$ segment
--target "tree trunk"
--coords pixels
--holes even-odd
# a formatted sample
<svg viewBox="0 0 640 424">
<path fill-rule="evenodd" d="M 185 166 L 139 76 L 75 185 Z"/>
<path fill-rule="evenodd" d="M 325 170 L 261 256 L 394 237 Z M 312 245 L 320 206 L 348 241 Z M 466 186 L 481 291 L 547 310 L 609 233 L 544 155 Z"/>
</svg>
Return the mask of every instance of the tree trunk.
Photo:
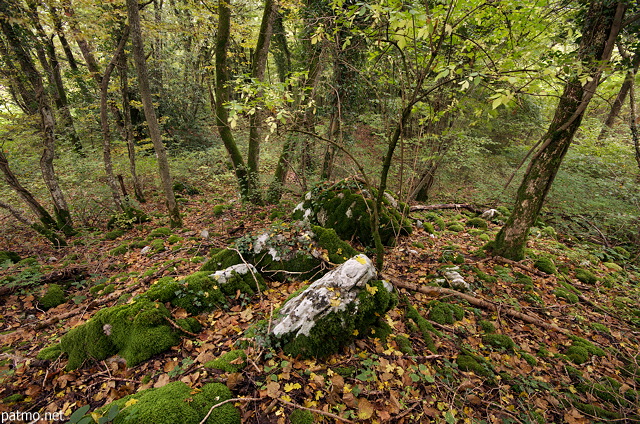
<svg viewBox="0 0 640 424">
<path fill-rule="evenodd" d="M 230 36 L 231 12 L 230 7 L 228 2 L 224 0 L 219 0 L 218 5 L 219 18 L 215 49 L 216 74 L 215 99 L 215 117 L 216 123 L 220 136 L 232 162 L 239 186 L 242 199 L 250 201 L 254 196 L 250 182 L 247 168 L 235 141 L 228 122 L 228 111 L 225 106 L 229 99 L 229 88 L 226 86 L 229 78 L 229 73 L 227 61 L 227 53 Z"/>
<path fill-rule="evenodd" d="M 135 147 L 131 117 L 131 107 L 129 97 L 127 62 L 127 56 L 122 53 L 119 57 L 119 63 L 118 65 L 120 73 L 121 91 L 123 114 L 123 137 L 126 141 L 129 161 L 129 167 L 132 178 L 134 190 L 134 195 L 137 201 L 141 203 L 146 202 L 136 169 Z"/>
<path fill-rule="evenodd" d="M 619 115 L 626 98 L 634 81 L 637 72 L 640 66 L 640 55 L 637 51 L 633 57 L 630 69 L 626 72 L 625 78 L 616 98 L 613 103 L 602 129 L 598 137 L 598 141 L 603 140 L 614 126 L 616 120 Z"/>
<path fill-rule="evenodd" d="M 591 78 L 583 87 L 578 76 L 572 77 L 566 84 L 564 91 L 556 108 L 556 112 L 540 149 L 532 159 L 517 193 L 514 209 L 508 220 L 495 238 L 494 253 L 509 259 L 520 260 L 524 258 L 524 250 L 529 230 L 536 220 L 562 161 L 581 122 L 584 112 L 598 85 L 604 64 L 609 60 L 621 23 L 626 7 L 623 3 L 592 2 L 587 13 L 585 24 L 577 55 Z"/>
<path fill-rule="evenodd" d="M 100 84 L 100 116 L 103 139 L 103 159 L 107 181 L 111 191 L 113 200 L 116 208 L 121 211 L 125 211 L 120 194 L 113 171 L 113 166 L 111 156 L 111 137 L 108 116 L 108 107 L 107 103 L 108 97 L 108 90 L 111 74 L 116 65 L 128 39 L 129 35 L 129 26 L 125 27 L 119 44 L 117 47 L 113 57 L 106 68 Z"/>
<path fill-rule="evenodd" d="M 262 82 L 264 76 L 273 29 L 273 24 L 276 13 L 277 5 L 274 0 L 265 0 L 264 10 L 252 66 L 252 77 L 255 81 Z M 254 112 L 250 117 L 250 127 L 248 149 L 247 164 L 250 182 L 249 183 L 253 192 L 252 203 L 261 203 L 259 188 L 259 163 L 261 131 L 262 121 L 264 117 L 260 107 L 256 107 Z M 261 97 L 262 92 L 261 89 L 256 95 L 257 100 Z"/>
<path fill-rule="evenodd" d="M 283 83 L 285 82 L 291 71 L 291 55 L 289 50 L 283 21 L 284 19 L 283 14 L 277 11 L 273 24 L 273 42 L 271 50 L 277 70 L 279 80 Z"/>
<path fill-rule="evenodd" d="M 13 25 L 9 23 L 7 16 L 13 16 L 15 9 L 4 0 L 0 0 L 0 26 L 5 37 L 20 64 L 22 71 L 29 81 L 35 93 L 38 104 L 38 110 L 40 115 L 43 134 L 43 153 L 40 160 L 40 165 L 44 181 L 49 191 L 53 201 L 55 214 L 58 226 L 66 235 L 74 234 L 73 224 L 64 195 L 58 183 L 53 164 L 55 148 L 55 120 L 42 79 L 35 67 L 31 58 L 23 48 L 23 44 L 16 33 Z"/>
<path fill-rule="evenodd" d="M 635 154 L 635 158 L 639 168 L 640 168 L 640 139 L 637 126 L 637 113 L 635 101 L 635 89 L 634 85 L 635 77 L 635 73 L 629 88 L 629 93 L 630 115 L 629 121 L 630 129 L 634 146 Z"/>
<path fill-rule="evenodd" d="M 137 0 L 126 0 L 127 8 L 133 47 L 133 54 L 138 77 L 138 82 L 140 94 L 149 131 L 156 155 L 163 189 L 165 194 L 171 227 L 182 227 L 182 220 L 178 206 L 175 198 L 165 146 L 162 141 L 159 125 L 152 101 L 144 52 L 143 41 L 141 31 Z"/>
</svg>

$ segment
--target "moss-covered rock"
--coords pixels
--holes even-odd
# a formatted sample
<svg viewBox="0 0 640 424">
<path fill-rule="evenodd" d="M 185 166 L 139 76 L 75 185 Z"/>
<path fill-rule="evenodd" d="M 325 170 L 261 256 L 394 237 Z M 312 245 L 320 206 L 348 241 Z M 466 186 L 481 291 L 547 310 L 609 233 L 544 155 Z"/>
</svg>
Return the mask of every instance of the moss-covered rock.
<svg viewBox="0 0 640 424">
<path fill-rule="evenodd" d="M 457 232 L 461 232 L 465 230 L 465 227 L 461 224 L 457 222 L 453 222 L 447 225 L 447 229 L 450 231 Z"/>
<path fill-rule="evenodd" d="M 595 284 L 598 280 L 598 278 L 590 271 L 589 270 L 580 268 L 575 271 L 576 280 L 577 279 L 583 283 L 591 285 Z"/>
<path fill-rule="evenodd" d="M 599 356 L 604 356 L 605 354 L 604 350 L 596 346 L 589 341 L 577 336 L 569 336 L 572 341 L 572 345 L 565 351 L 565 355 L 573 362 L 577 364 L 581 364 L 588 361 L 592 355 Z"/>
<path fill-rule="evenodd" d="M 149 239 L 161 237 L 169 237 L 172 233 L 172 232 L 171 228 L 167 227 L 159 227 L 154 229 L 150 232 L 148 237 Z"/>
<path fill-rule="evenodd" d="M 334 230 L 312 225 L 301 221 L 292 224 L 286 223 L 275 224 L 270 230 L 254 235 L 247 235 L 236 240 L 232 246 L 233 250 L 225 249 L 217 252 L 202 267 L 202 271 L 216 271 L 245 261 L 255 266 L 274 279 L 283 280 L 292 273 L 299 279 L 310 279 L 323 273 L 320 265 L 324 262 L 340 264 L 359 253 L 347 243 L 341 240 Z M 239 253 L 243 254 L 241 259 Z"/>
<path fill-rule="evenodd" d="M 246 365 L 246 353 L 242 350 L 233 350 L 222 355 L 216 359 L 208 362 L 203 365 L 206 368 L 218 369 L 230 373 L 234 373 L 238 372 L 243 369 Z"/>
<path fill-rule="evenodd" d="M 488 226 L 487 222 L 483 219 L 479 217 L 475 217 L 477 218 L 471 218 L 464 224 L 468 227 L 474 228 L 485 229 L 485 231 L 488 227 Z"/>
<path fill-rule="evenodd" d="M 205 384 L 201 389 L 194 389 L 182 382 L 176 381 L 159 388 L 153 388 L 141 391 L 124 397 L 101 408 L 97 412 L 104 414 L 115 405 L 120 410 L 113 422 L 115 424 L 198 424 L 207 414 L 212 406 L 229 399 L 233 397 L 231 392 L 224 384 L 218 383 Z M 206 423 L 211 424 L 241 424 L 240 413 L 230 402 L 213 410 Z"/>
<path fill-rule="evenodd" d="M 430 308 L 428 316 L 430 320 L 442 325 L 448 324 L 450 325 L 457 321 L 461 320 L 464 316 L 464 309 L 458 305 L 436 301 L 429 302 Z"/>
<path fill-rule="evenodd" d="M 124 235 L 125 231 L 121 228 L 119 228 L 105 233 L 104 238 L 107 240 L 114 240 Z"/>
<path fill-rule="evenodd" d="M 167 302 L 174 306 L 183 308 L 191 314 L 195 314 L 221 307 L 227 304 L 227 296 L 235 296 L 238 291 L 251 296 L 258 290 L 266 290 L 266 285 L 263 278 L 255 268 L 242 264 L 238 264 L 217 272 L 201 271 L 190 275 L 179 281 L 169 277 L 162 278 L 140 297 L 153 301 Z"/>
<path fill-rule="evenodd" d="M 575 304 L 579 302 L 579 297 L 574 293 L 563 288 L 558 288 L 553 291 L 553 292 L 557 297 L 565 299 L 568 303 L 573 304 Z"/>
<path fill-rule="evenodd" d="M 488 362 L 479 356 L 468 353 L 460 353 L 456 359 L 456 363 L 459 369 L 463 371 L 470 371 L 480 376 L 489 377 L 493 375 L 493 372 Z"/>
<path fill-rule="evenodd" d="M 495 333 L 496 330 L 494 325 L 492 322 L 485 320 L 481 320 L 477 323 L 483 331 L 488 334 Z"/>
<path fill-rule="evenodd" d="M 397 296 L 390 291 L 389 285 L 377 280 L 372 280 L 376 274 L 371 260 L 363 255 L 358 255 L 327 274 L 298 295 L 286 302 L 278 312 L 270 335 L 273 342 L 283 347 L 284 352 L 293 356 L 300 355 L 304 357 L 324 357 L 336 352 L 359 336 L 363 337 L 368 336 L 381 337 L 377 330 L 384 327 L 382 320 L 385 313 L 397 303 Z"/>
<path fill-rule="evenodd" d="M 20 256 L 17 253 L 9 251 L 0 251 L 0 265 L 7 262 L 14 264 L 20 262 L 21 260 Z"/>
<path fill-rule="evenodd" d="M 173 189 L 176 193 L 177 192 L 191 196 L 201 194 L 201 191 L 196 187 L 190 184 L 180 181 L 176 181 L 173 185 Z"/>
<path fill-rule="evenodd" d="M 372 211 L 375 194 L 371 195 L 367 190 L 362 189 L 361 184 L 353 180 L 345 180 L 332 185 L 326 184 L 319 185 L 306 195 L 304 201 L 297 205 L 293 212 L 292 218 L 296 220 L 307 220 L 311 223 L 334 229 L 340 238 L 344 240 L 356 240 L 366 246 L 373 246 L 374 242 L 371 230 Z M 411 222 L 403 216 L 393 204 L 398 203 L 389 196 L 385 196 L 382 209 L 379 213 L 379 230 L 382 243 L 388 246 L 395 244 L 395 240 L 398 236 L 407 235 L 412 232 Z M 396 205 L 403 209 L 405 205 Z"/>
<path fill-rule="evenodd" d="M 44 360 L 54 360 L 58 358 L 62 353 L 61 347 L 59 343 L 43 348 L 37 355 L 37 359 Z"/>
<path fill-rule="evenodd" d="M 414 353 L 411 341 L 407 336 L 401 335 L 396 335 L 395 338 L 396 343 L 400 352 L 404 353 L 406 355 L 413 355 L 416 353 Z"/>
<path fill-rule="evenodd" d="M 129 248 L 128 243 L 123 243 L 109 252 L 111 256 L 119 256 L 125 254 L 128 250 Z"/>
<path fill-rule="evenodd" d="M 540 257 L 534 262 L 534 266 L 539 270 L 548 274 L 555 274 L 556 270 L 556 266 L 552 259 L 548 257 Z"/>
<path fill-rule="evenodd" d="M 41 307 L 46 310 L 57 306 L 66 302 L 66 297 L 64 291 L 60 285 L 54 284 L 50 284 L 46 292 L 39 300 Z"/>
</svg>

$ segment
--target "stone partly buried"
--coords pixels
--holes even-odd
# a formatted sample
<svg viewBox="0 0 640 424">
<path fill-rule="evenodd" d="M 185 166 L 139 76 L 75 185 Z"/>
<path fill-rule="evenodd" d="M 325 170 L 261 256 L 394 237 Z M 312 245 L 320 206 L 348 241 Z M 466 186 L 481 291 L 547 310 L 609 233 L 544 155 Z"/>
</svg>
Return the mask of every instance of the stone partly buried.
<svg viewBox="0 0 640 424">
<path fill-rule="evenodd" d="M 391 330 L 384 320 L 384 314 L 397 303 L 397 296 L 392 293 L 392 286 L 387 282 L 375 280 L 376 271 L 370 259 L 366 256 L 361 254 L 350 259 L 325 275 L 285 303 L 277 313 L 270 336 L 271 343 L 282 346 L 285 353 L 293 356 L 300 355 L 304 357 L 323 357 L 336 352 L 359 336 L 368 336 L 384 338 Z"/>
</svg>

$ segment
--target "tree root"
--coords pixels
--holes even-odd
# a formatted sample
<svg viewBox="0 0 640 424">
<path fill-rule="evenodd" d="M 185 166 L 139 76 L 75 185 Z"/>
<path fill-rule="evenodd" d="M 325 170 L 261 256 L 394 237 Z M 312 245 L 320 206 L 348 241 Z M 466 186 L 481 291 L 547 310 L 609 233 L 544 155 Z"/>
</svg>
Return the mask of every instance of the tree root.
<svg viewBox="0 0 640 424">
<path fill-rule="evenodd" d="M 475 306 L 489 310 L 502 313 L 525 322 L 531 324 L 550 330 L 556 331 L 562 333 L 568 333 L 568 330 L 562 328 L 556 325 L 547 323 L 536 317 L 516 311 L 507 306 L 495 303 L 447 288 L 427 286 L 420 286 L 416 284 L 400 280 L 396 278 L 392 278 L 386 275 L 382 275 L 383 278 L 391 282 L 394 286 L 418 292 L 429 295 L 448 295 L 457 297 L 466 301 Z"/>
</svg>

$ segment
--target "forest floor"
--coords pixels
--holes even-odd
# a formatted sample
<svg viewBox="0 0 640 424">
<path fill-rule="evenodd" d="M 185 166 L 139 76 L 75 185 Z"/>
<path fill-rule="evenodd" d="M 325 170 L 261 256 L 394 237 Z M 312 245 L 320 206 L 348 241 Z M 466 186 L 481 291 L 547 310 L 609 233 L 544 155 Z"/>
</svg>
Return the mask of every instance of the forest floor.
<svg viewBox="0 0 640 424">
<path fill-rule="evenodd" d="M 513 265 L 485 255 L 482 247 L 500 228 L 492 222 L 487 230 L 466 228 L 467 214 L 456 210 L 436 211 L 448 224 L 457 221 L 463 227 L 430 234 L 420 227 L 387 251 L 384 274 L 392 281 L 431 287 L 444 266 L 457 262 L 460 273 L 473 289 L 466 294 L 485 303 L 472 304 L 457 295 L 431 295 L 399 287 L 401 303 L 384 317 L 394 330 L 386 340 L 360 339 L 343 351 L 321 360 L 305 360 L 254 345 L 245 349 L 249 364 L 237 374 L 203 368 L 203 364 L 233 349 L 247 327 L 261 319 L 268 319 L 276 307 L 301 286 L 302 281 L 271 282 L 261 298 L 235 300 L 230 307 L 198 316 L 204 328 L 196 337 L 184 337 L 179 345 L 132 368 L 117 357 L 90 363 L 72 372 L 65 371 L 66 357 L 53 361 L 35 359 L 38 352 L 61 338 L 68 330 L 88 320 L 101 307 L 114 305 L 121 293 L 141 293 L 162 276 L 182 277 L 199 270 L 211 249 L 225 247 L 238 236 L 269 227 L 273 210 L 230 202 L 224 210 L 217 209 L 209 196 L 184 197 L 185 226 L 173 231 L 175 241 L 163 240 L 165 250 L 143 255 L 141 247 L 152 229 L 167 225 L 160 202 L 143 206 L 154 219 L 108 241 L 105 229 L 84 232 L 72 239 L 69 247 L 55 249 L 19 226 L 0 242 L 0 250 L 10 250 L 29 260 L 0 266 L 0 279 L 12 275 L 11 290 L 0 297 L 0 412 L 61 412 L 65 417 L 89 402 L 92 410 L 133 392 L 179 380 L 195 388 L 212 381 L 225 383 L 237 398 L 252 398 L 236 402 L 244 423 L 286 423 L 295 407 L 312 409 L 316 422 L 577 423 L 602 422 L 640 422 L 640 270 L 632 265 L 623 251 L 582 244 L 547 231 L 535 230 L 528 246 L 529 257 L 549 255 L 557 265 L 557 272 L 547 274 L 534 267 L 532 259 Z M 62 284 L 69 301 L 44 311 L 39 300 L 49 284 Z M 435 327 L 433 352 L 415 321 L 406 317 L 408 303 Z M 443 303 L 460 306 L 461 315 L 442 318 L 433 312 Z M 533 318 L 530 323 L 516 317 L 512 310 Z M 89 290 L 101 283 L 112 292 Z M 414 212 L 410 217 L 424 220 L 426 213 Z M 399 346 L 407 336 L 411 348 Z M 172 310 L 176 318 L 184 311 Z M 590 270 L 594 279 L 580 269 Z"/>
</svg>

